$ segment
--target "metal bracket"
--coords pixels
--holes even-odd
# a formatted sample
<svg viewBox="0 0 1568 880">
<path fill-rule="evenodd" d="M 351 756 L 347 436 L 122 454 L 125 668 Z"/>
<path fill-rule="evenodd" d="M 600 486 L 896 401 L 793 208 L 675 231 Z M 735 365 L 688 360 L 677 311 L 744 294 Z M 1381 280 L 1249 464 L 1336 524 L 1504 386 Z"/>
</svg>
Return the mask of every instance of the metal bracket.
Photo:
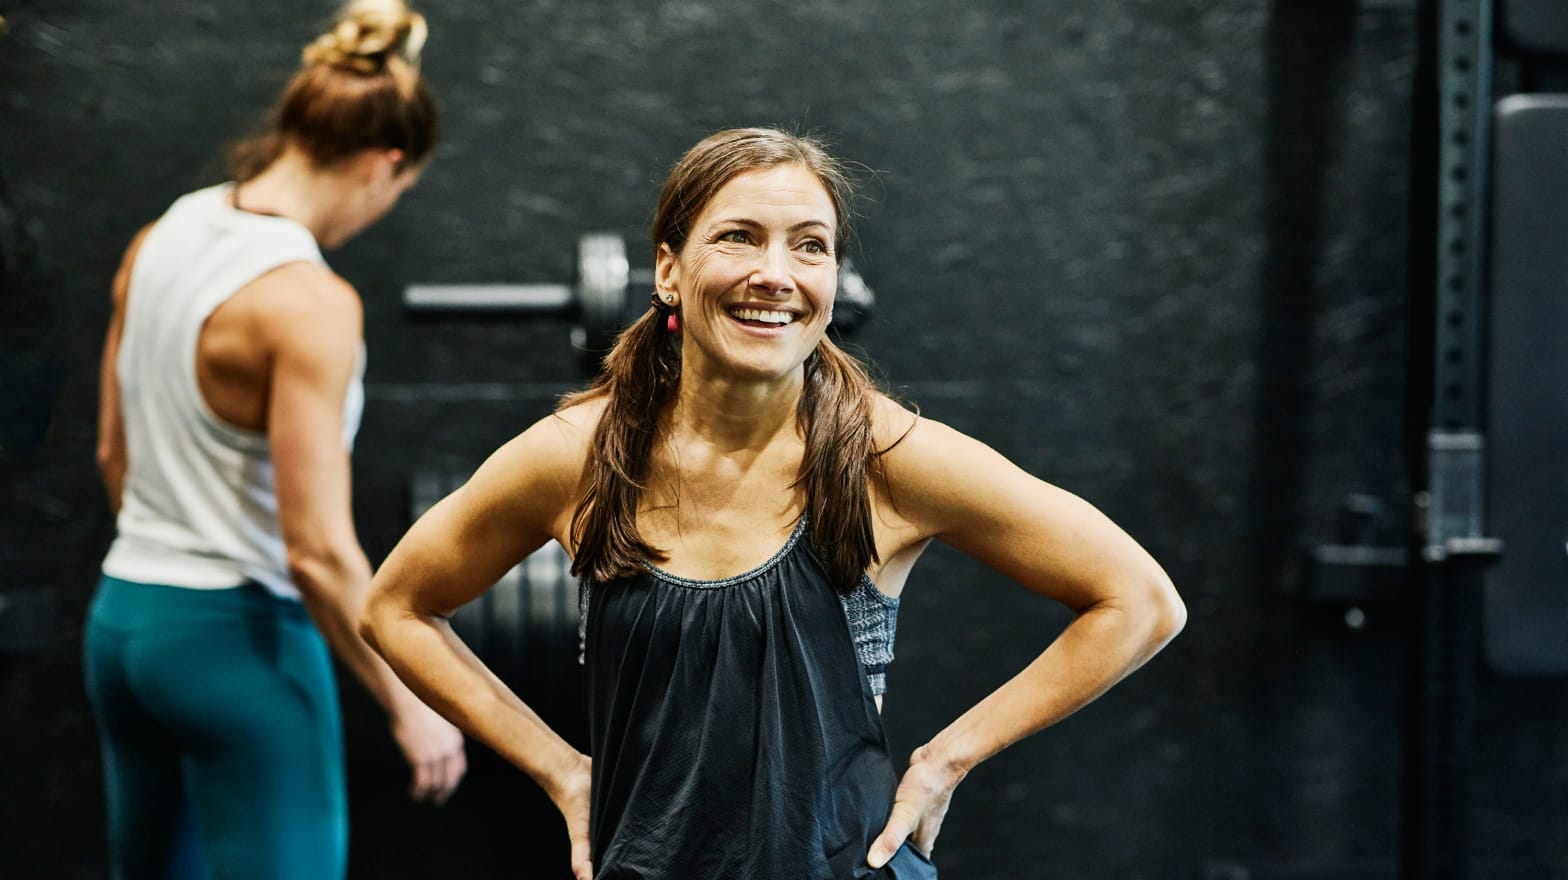
<svg viewBox="0 0 1568 880">
<path fill-rule="evenodd" d="M 1352 607 L 1394 604 L 1406 579 L 1410 553 L 1408 546 L 1398 542 L 1397 537 L 1405 536 L 1402 530 L 1395 534 L 1393 515 L 1389 505 L 1376 496 L 1354 493 L 1342 499 L 1339 510 L 1337 535 L 1335 542 L 1311 546 L 1303 560 L 1299 591 L 1312 602 L 1345 604 Z"/>
<path fill-rule="evenodd" d="M 1504 548 L 1500 539 L 1484 536 L 1484 469 L 1485 439 L 1479 432 L 1432 430 L 1428 434 L 1429 491 L 1417 494 L 1416 503 L 1424 537 L 1422 555 L 1428 562 L 1438 562 L 1457 557 L 1488 559 L 1498 557 Z"/>
</svg>

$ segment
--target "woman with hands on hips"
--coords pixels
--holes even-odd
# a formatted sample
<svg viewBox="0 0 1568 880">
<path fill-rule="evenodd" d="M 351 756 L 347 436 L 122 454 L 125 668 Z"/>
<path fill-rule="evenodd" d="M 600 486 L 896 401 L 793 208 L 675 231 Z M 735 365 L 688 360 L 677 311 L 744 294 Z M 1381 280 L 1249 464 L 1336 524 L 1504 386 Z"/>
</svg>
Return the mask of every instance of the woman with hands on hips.
<svg viewBox="0 0 1568 880">
<path fill-rule="evenodd" d="M 651 233 L 656 255 L 654 307 L 620 336 L 596 382 L 494 453 L 464 485 L 417 521 L 377 573 L 362 623 L 365 634 L 417 694 L 533 777 L 561 810 L 570 833 L 572 868 L 578 880 L 746 878 L 924 878 L 937 876 L 929 856 L 955 788 L 975 764 L 1085 705 L 1148 659 L 1182 628 L 1186 612 L 1164 572 L 1139 545 L 1090 505 L 1025 473 L 984 444 L 893 403 L 827 336 L 852 193 L 844 169 L 814 141 L 767 128 L 715 133 L 686 152 L 664 185 Z M 889 756 L 878 710 L 899 593 L 914 562 L 932 539 L 940 539 L 1076 612 L 1076 618 L 1031 664 L 915 751 L 900 781 Z M 568 550 L 582 584 L 592 760 L 561 739 L 459 642 L 445 619 L 552 538 Z"/>
<path fill-rule="evenodd" d="M 348 826 L 340 712 L 329 646 L 389 713 L 394 738 L 411 766 L 411 796 L 440 804 L 466 772 L 462 733 L 416 698 L 359 635 L 357 624 L 372 572 L 355 534 L 351 506 L 349 450 L 363 401 L 362 305 L 357 291 L 327 267 L 320 250 L 337 247 L 385 215 L 419 176 L 436 142 L 435 105 L 415 65 L 427 26 L 399 0 L 359 0 L 304 51 L 304 63 L 280 97 L 267 133 L 238 151 L 234 180 L 185 195 L 133 239 L 115 280 L 113 310 L 102 360 L 98 460 L 118 520 L 85 628 L 85 673 L 103 750 L 111 866 L 116 878 L 341 878 L 346 871 Z"/>
</svg>

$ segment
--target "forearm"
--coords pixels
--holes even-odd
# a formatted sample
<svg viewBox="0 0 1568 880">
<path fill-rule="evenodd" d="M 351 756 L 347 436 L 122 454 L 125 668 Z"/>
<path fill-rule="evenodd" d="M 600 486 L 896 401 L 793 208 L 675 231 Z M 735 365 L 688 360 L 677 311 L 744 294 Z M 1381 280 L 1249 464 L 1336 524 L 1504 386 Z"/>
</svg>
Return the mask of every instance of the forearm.
<svg viewBox="0 0 1568 880">
<path fill-rule="evenodd" d="M 457 726 L 526 773 L 554 797 L 560 782 L 576 768 L 582 756 L 524 703 L 460 641 L 443 618 L 414 611 L 387 597 L 371 600 L 362 622 L 362 631 L 412 691 Z"/>
<path fill-rule="evenodd" d="M 1058 722 L 1095 699 L 1150 658 L 1180 630 L 1185 615 L 1173 592 L 1136 606 L 1104 602 L 1083 611 L 1038 658 L 1027 667 L 948 726 L 921 749 L 921 758 L 942 762 L 960 776 L 1009 745 Z"/>
<path fill-rule="evenodd" d="M 369 563 L 357 548 L 335 553 L 321 552 L 291 562 L 291 571 L 307 611 L 334 654 L 387 712 L 395 716 L 417 699 L 359 633 L 358 622 L 368 590 L 371 574 Z"/>
</svg>

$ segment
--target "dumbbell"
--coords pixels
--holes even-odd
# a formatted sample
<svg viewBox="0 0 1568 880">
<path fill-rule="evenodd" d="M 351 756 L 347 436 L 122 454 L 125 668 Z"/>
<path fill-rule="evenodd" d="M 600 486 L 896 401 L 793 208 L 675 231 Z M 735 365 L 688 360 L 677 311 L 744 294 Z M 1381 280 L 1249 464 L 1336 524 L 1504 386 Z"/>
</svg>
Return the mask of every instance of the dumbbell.
<svg viewBox="0 0 1568 880">
<path fill-rule="evenodd" d="M 423 313 L 465 313 L 558 315 L 576 318 L 571 334 L 572 346 L 584 354 L 584 366 L 590 373 L 597 370 L 599 359 L 631 316 L 627 310 L 646 302 L 654 286 L 652 269 L 631 269 L 624 239 L 615 233 L 584 233 L 578 237 L 577 279 L 571 283 L 411 285 L 404 289 L 403 302 L 407 311 Z M 854 331 L 872 312 L 876 295 L 847 259 L 840 264 L 833 328 L 840 335 Z"/>
</svg>

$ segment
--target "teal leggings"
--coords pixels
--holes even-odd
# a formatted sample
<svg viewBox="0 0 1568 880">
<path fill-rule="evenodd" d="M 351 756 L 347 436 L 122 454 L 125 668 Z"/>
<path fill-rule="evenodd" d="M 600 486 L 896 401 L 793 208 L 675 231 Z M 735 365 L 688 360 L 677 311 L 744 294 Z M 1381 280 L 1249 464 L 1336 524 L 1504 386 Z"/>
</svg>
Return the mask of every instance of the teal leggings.
<svg viewBox="0 0 1568 880">
<path fill-rule="evenodd" d="M 199 590 L 135 583 L 104 576 L 89 611 L 85 639 L 85 682 L 99 730 L 105 774 L 110 857 L 115 880 L 338 880 L 346 874 L 347 812 L 340 715 L 332 665 L 325 644 L 300 603 L 276 598 L 254 583 L 233 589 Z"/>
</svg>

